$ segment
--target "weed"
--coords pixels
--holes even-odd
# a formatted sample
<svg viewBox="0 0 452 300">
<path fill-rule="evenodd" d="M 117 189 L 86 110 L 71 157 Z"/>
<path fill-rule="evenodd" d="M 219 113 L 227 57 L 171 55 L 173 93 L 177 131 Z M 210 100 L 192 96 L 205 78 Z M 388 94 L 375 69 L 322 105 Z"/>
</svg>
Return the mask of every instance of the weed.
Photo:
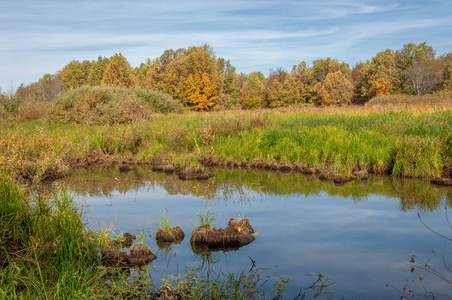
<svg viewBox="0 0 452 300">
<path fill-rule="evenodd" d="M 167 212 L 166 208 L 165 210 L 161 215 L 159 221 L 159 227 L 161 227 L 170 230 L 172 227 L 171 220 L 167 213 Z"/>
</svg>

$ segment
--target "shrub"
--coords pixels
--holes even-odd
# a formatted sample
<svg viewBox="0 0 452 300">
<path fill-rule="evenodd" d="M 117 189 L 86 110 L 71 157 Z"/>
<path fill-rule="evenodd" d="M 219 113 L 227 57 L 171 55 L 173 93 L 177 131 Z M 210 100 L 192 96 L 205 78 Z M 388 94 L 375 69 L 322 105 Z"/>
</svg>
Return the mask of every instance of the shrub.
<svg viewBox="0 0 452 300">
<path fill-rule="evenodd" d="M 78 88 L 69 90 L 57 96 L 49 109 L 49 118 L 50 122 L 65 123 L 86 124 L 107 125 L 122 124 L 141 121 L 149 119 L 153 113 L 167 113 L 172 112 L 179 113 L 183 111 L 182 105 L 170 96 L 157 91 L 152 91 L 140 88 L 135 88 L 129 89 L 124 87 L 110 86 L 83 86 Z"/>
<path fill-rule="evenodd" d="M 45 114 L 49 104 L 43 101 L 36 100 L 32 100 L 30 101 L 24 102 L 18 107 L 16 117 L 15 116 L 16 121 L 38 120 L 42 118 Z"/>
</svg>

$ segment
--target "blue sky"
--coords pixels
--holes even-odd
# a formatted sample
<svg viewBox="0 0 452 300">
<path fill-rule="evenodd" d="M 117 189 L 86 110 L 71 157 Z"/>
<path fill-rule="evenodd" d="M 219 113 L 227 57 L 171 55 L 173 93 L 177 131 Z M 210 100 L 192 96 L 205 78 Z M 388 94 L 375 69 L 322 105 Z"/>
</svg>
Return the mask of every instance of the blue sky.
<svg viewBox="0 0 452 300">
<path fill-rule="evenodd" d="M 333 1 L 325 0 L 303 1 L 276 0 L 224 1 L 176 0 L 156 1 L 76 0 L 70 1 L 0 0 L 0 87 L 5 91 L 13 89 L 22 83 L 28 84 L 37 80 L 46 73 L 54 74 L 71 60 L 95 60 L 100 55 L 108 57 L 120 51 L 134 67 L 149 58 L 154 58 L 162 54 L 165 49 L 174 49 L 207 43 L 213 47 L 216 55 L 230 60 L 239 72 L 263 71 L 266 75 L 269 69 L 284 68 L 289 71 L 292 66 L 304 60 L 309 63 L 316 59 L 330 57 L 353 65 L 357 62 L 370 59 L 378 52 L 388 48 L 399 49 L 405 44 L 427 42 L 440 54 L 452 51 L 452 0 L 411 1 L 403 0 L 360 1 L 356 0 Z"/>
</svg>

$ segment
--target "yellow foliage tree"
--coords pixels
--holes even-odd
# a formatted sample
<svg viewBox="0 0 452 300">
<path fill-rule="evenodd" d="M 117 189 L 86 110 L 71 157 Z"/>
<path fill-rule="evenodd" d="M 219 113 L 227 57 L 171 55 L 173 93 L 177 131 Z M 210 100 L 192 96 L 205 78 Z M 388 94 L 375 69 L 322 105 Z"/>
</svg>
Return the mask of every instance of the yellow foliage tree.
<svg viewBox="0 0 452 300">
<path fill-rule="evenodd" d="M 386 96 L 390 94 L 390 89 L 392 88 L 392 84 L 389 81 L 382 77 L 383 78 L 379 78 L 375 83 L 375 88 L 376 96 Z"/>
<path fill-rule="evenodd" d="M 314 99 L 318 104 L 322 105 L 343 104 L 347 104 L 351 103 L 351 99 L 353 95 L 353 88 L 354 88 L 352 84 L 341 71 L 338 71 L 333 73 L 328 73 L 323 83 L 318 83 L 314 86 L 313 90 L 314 94 Z"/>
<path fill-rule="evenodd" d="M 274 80 L 268 89 L 267 99 L 268 105 L 270 108 L 281 107 L 287 102 L 286 96 L 286 91 L 283 87 L 283 83 L 282 85 L 278 80 Z"/>
<path fill-rule="evenodd" d="M 248 108 L 249 96 L 249 92 L 248 81 L 244 82 L 242 87 L 240 91 L 239 101 L 241 105 L 242 108 Z"/>
<path fill-rule="evenodd" d="M 190 74 L 187 79 L 185 83 L 186 99 L 186 104 L 191 108 L 198 111 L 214 110 L 219 108 L 217 101 L 218 98 L 215 85 L 211 82 L 207 73 L 195 72 L 194 74 Z"/>
<path fill-rule="evenodd" d="M 221 95 L 224 77 L 222 73 L 218 70 L 217 61 L 215 56 L 211 47 L 206 44 L 198 47 L 193 46 L 186 49 L 183 48 L 175 50 L 166 50 L 163 55 L 150 62 L 144 82 L 144 86 L 149 89 L 156 89 L 171 95 L 183 103 L 187 104 L 194 100 L 187 98 L 189 88 L 187 86 L 188 82 L 193 82 L 199 74 L 199 81 L 202 81 L 204 72 L 206 74 L 212 88 L 212 96 L 217 97 Z M 214 108 L 219 102 L 219 100 L 215 100 Z M 190 75 L 193 78 L 189 79 Z"/>
<path fill-rule="evenodd" d="M 260 72 L 252 72 L 248 77 L 243 83 L 240 93 L 239 100 L 240 104 L 243 109 L 249 109 L 263 107 L 264 103 L 265 85 L 265 76 Z"/>
<path fill-rule="evenodd" d="M 101 81 L 101 85 L 123 86 L 126 87 L 133 87 L 138 85 L 137 79 L 133 73 L 131 69 L 130 65 L 125 57 L 120 53 L 114 55 L 111 59 L 109 63 L 104 72 L 103 77 Z"/>
</svg>

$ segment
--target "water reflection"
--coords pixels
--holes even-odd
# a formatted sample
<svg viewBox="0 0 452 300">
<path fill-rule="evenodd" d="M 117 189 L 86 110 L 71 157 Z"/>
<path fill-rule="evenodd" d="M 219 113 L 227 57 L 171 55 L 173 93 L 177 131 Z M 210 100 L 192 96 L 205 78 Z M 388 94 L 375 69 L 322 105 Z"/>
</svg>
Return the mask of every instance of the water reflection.
<svg viewBox="0 0 452 300">
<path fill-rule="evenodd" d="M 249 269 L 251 257 L 261 267 L 269 268 L 271 273 L 278 273 L 293 280 L 288 286 L 288 298 L 298 293 L 300 287 L 309 285 L 312 281 L 304 276 L 307 272 L 322 273 L 337 282 L 332 288 L 339 299 L 345 291 L 348 299 L 375 299 L 396 298 L 398 294 L 385 286 L 386 281 L 400 288 L 413 279 L 408 266 L 400 262 L 408 262 L 413 254 L 427 260 L 432 256 L 432 249 L 441 250 L 446 246 L 443 240 L 434 235 L 419 222 L 416 212 L 421 212 L 426 223 L 436 229 L 447 228 L 443 206 L 450 206 L 452 202 L 451 189 L 431 185 L 428 181 L 390 177 L 374 177 L 365 182 L 351 182 L 339 187 L 331 182 L 323 182 L 305 175 L 256 173 L 250 171 L 219 169 L 215 171 L 215 176 L 206 181 L 181 181 L 177 177 L 161 173 L 156 173 L 145 167 L 134 167 L 129 173 L 121 173 L 118 166 L 75 170 L 71 175 L 51 184 L 51 186 L 63 186 L 75 192 L 86 201 L 95 220 L 89 223 L 90 228 L 96 228 L 96 221 L 101 220 L 105 225 L 116 219 L 115 226 L 120 230 L 136 234 L 146 232 L 146 243 L 157 255 L 151 271 L 153 278 L 159 278 L 163 274 L 175 274 L 196 269 L 208 276 L 225 272 L 238 272 Z M 180 226 L 188 235 L 196 226 L 196 215 L 210 207 L 218 218 L 217 227 L 225 227 L 229 219 L 243 213 L 250 219 L 253 227 L 259 234 L 254 242 L 235 251 L 212 252 L 201 249 L 192 249 L 189 238 L 176 245 L 160 249 L 153 237 L 159 214 L 167 209 L 174 225 Z M 448 293 L 449 287 L 440 286 L 435 278 L 425 276 L 423 283 L 441 297 Z"/>
<path fill-rule="evenodd" d="M 399 199 L 399 208 L 403 211 L 415 210 L 425 212 L 431 212 L 440 208 L 443 203 L 450 207 L 452 203 L 452 189 L 433 185 L 427 180 L 401 178 L 390 176 L 372 178 L 364 182 L 352 182 L 339 186 L 331 182 L 323 182 L 313 177 L 300 174 L 271 174 L 266 172 L 256 173 L 251 171 L 220 169 L 215 170 L 215 177 L 205 181 L 187 181 L 179 180 L 176 176 L 164 173 L 152 172 L 150 168 L 137 166 L 127 173 L 120 172 L 119 166 L 107 166 L 109 167 L 83 168 L 74 170 L 71 175 L 60 180 L 55 183 L 76 192 L 79 195 L 93 197 L 112 197 L 114 193 L 124 194 L 148 189 L 161 188 L 171 195 L 179 195 L 201 197 L 211 202 L 222 202 L 234 199 L 245 204 L 249 201 L 249 190 L 261 196 L 302 196 L 307 197 L 314 196 L 324 193 L 332 197 L 343 197 L 351 199 L 356 203 L 366 200 L 370 195 L 379 195 Z"/>
</svg>

